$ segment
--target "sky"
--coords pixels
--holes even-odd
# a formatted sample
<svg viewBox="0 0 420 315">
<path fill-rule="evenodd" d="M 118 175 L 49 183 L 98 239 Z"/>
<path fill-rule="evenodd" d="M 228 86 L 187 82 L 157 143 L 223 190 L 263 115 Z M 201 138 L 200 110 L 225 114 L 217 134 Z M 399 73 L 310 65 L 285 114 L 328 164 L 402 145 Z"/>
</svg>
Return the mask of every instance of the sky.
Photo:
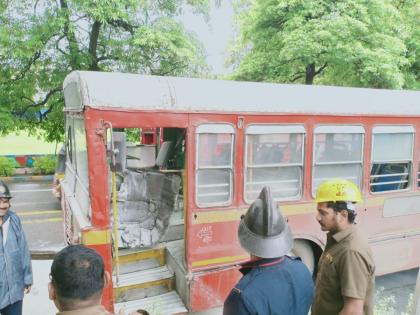
<svg viewBox="0 0 420 315">
<path fill-rule="evenodd" d="M 231 0 L 222 0 L 220 6 L 218 7 L 214 5 L 214 1 L 211 1 L 210 19 L 207 23 L 202 16 L 194 14 L 190 8 L 185 8 L 182 18 L 182 22 L 189 31 L 195 33 L 206 49 L 206 59 L 208 64 L 212 69 L 212 74 L 226 74 L 230 70 L 223 65 L 227 56 L 226 50 L 228 47 L 229 43 L 233 38 L 234 33 L 233 29 L 233 9 Z"/>
</svg>

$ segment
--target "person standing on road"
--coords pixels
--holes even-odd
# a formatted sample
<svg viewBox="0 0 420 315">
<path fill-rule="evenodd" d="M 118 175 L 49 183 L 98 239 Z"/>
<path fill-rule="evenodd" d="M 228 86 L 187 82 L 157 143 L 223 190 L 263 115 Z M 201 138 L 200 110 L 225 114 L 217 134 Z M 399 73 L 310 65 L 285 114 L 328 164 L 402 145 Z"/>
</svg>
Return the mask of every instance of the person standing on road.
<svg viewBox="0 0 420 315">
<path fill-rule="evenodd" d="M 316 218 L 320 225 L 322 230 L 328 232 L 326 247 L 319 261 L 314 303 L 311 311 L 311 315 L 369 315 L 373 314 L 373 299 L 374 295 L 375 267 L 371 250 L 366 239 L 359 231 L 354 221 L 356 216 L 356 203 L 362 200 L 358 187 L 351 181 L 339 179 L 333 179 L 323 183 L 318 187 L 316 198 L 318 212 Z"/>
<path fill-rule="evenodd" d="M 299 258 L 292 258 L 287 255 L 293 247 L 293 235 L 286 221 L 272 198 L 268 187 L 264 187 L 259 196 L 251 205 L 241 220 L 238 230 L 238 238 L 242 247 L 251 254 L 251 261 L 244 264 L 240 270 L 243 276 L 236 286 L 232 289 L 224 304 L 223 315 L 254 315 L 258 314 L 271 315 L 285 314 L 290 315 L 307 315 L 313 298 L 314 287 L 311 275 L 309 271 Z"/>
<path fill-rule="evenodd" d="M 14 212 L 10 210 L 10 199 L 12 198 L 8 186 L 0 179 L 0 315 L 22 315 L 22 304 L 24 293 L 29 293 L 33 282 L 30 254 L 20 219 Z"/>
<path fill-rule="evenodd" d="M 104 263 L 102 257 L 94 250 L 81 245 L 70 245 L 57 253 L 54 258 L 51 268 L 50 279 L 51 281 L 48 286 L 49 297 L 54 303 L 59 311 L 56 315 L 112 315 L 101 304 L 102 291 L 110 282 L 110 275 L 104 268 Z"/>
</svg>

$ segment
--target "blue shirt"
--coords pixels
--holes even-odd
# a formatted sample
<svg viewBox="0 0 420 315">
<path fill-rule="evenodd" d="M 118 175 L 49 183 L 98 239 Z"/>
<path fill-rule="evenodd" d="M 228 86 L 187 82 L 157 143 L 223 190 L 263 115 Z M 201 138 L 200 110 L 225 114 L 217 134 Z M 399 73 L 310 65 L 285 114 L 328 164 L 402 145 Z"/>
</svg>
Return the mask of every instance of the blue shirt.
<svg viewBox="0 0 420 315">
<path fill-rule="evenodd" d="M 25 237 L 19 217 L 13 212 L 9 210 L 4 218 L 3 227 L 3 233 L 0 233 L 0 309 L 23 299 L 25 286 L 32 285 L 33 282 L 30 255 Z M 6 237 L 4 228 L 6 224 L 8 225 L 6 242 L 3 245 L 3 237 Z"/>
<path fill-rule="evenodd" d="M 244 275 L 238 283 L 232 290 L 224 303 L 223 315 L 307 315 L 313 299 L 314 291 L 314 286 L 312 278 L 308 269 L 299 259 L 284 256 L 279 258 L 263 259 L 252 261 L 244 265 L 240 270 Z"/>
</svg>

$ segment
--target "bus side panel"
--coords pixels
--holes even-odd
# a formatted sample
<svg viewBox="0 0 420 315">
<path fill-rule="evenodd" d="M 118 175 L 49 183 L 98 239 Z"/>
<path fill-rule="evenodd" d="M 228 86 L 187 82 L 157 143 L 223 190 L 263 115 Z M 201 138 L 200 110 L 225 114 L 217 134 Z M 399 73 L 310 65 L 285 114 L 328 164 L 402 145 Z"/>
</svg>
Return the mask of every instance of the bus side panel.
<svg viewBox="0 0 420 315">
<path fill-rule="evenodd" d="M 209 272 L 198 275 L 194 275 L 193 279 L 190 285 L 190 291 L 191 311 L 195 312 L 217 307 L 223 306 L 223 303 L 233 287 L 234 287 L 241 277 L 241 274 L 237 268 L 231 267 L 232 268 Z"/>
<path fill-rule="evenodd" d="M 382 196 L 367 198 L 365 201 L 366 207 L 364 211 L 360 211 L 356 220 L 360 229 L 368 236 L 374 256 L 376 267 L 376 274 L 379 275 L 406 270 L 416 267 L 420 264 L 420 256 L 416 253 L 419 253 L 420 245 L 419 241 L 420 237 L 420 231 L 418 223 L 419 214 L 403 215 L 399 215 L 388 217 L 384 217 L 384 203 L 388 199 L 398 199 L 402 203 L 407 199 L 408 195 Z M 396 207 L 395 212 L 400 210 Z"/>
<path fill-rule="evenodd" d="M 229 265 L 249 259 L 249 255 L 241 248 L 237 237 L 238 221 L 218 222 L 199 224 L 193 224 L 190 228 L 190 233 L 195 236 L 189 238 L 189 259 L 192 269 L 196 271 L 211 267 L 217 267 Z M 219 214 L 223 216 L 223 212 Z"/>
<path fill-rule="evenodd" d="M 391 273 L 414 268 L 418 268 L 419 262 L 418 254 L 420 251 L 420 235 L 401 240 L 401 238 L 397 239 L 388 240 L 376 243 L 372 243 L 371 246 L 373 252 L 376 268 L 375 274 L 378 276 Z"/>
<path fill-rule="evenodd" d="M 105 130 L 102 121 L 101 111 L 86 109 L 85 114 L 86 133 L 87 141 L 88 161 L 91 210 L 92 215 L 91 220 L 92 229 L 85 232 L 85 238 L 82 232 L 82 240 L 83 244 L 96 250 L 103 258 L 105 266 L 105 270 L 112 275 L 112 262 L 110 230 L 109 205 L 108 178 L 108 167 L 106 158 L 105 135 Z M 113 297 L 112 280 L 110 283 L 103 291 L 102 301 L 107 310 L 113 312 Z"/>
</svg>

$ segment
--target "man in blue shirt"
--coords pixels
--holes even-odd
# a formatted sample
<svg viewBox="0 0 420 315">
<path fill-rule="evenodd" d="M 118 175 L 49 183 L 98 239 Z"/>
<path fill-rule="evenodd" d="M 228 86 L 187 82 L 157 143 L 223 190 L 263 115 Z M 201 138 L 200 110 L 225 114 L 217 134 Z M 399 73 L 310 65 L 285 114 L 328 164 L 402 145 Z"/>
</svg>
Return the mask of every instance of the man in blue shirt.
<svg viewBox="0 0 420 315">
<path fill-rule="evenodd" d="M 246 214 L 242 218 L 238 230 L 238 237 L 242 247 L 251 254 L 251 261 L 244 264 L 240 270 L 243 276 L 236 286 L 231 291 L 224 304 L 223 315 L 307 315 L 313 299 L 314 287 L 311 275 L 309 271 L 299 258 L 292 258 L 287 255 L 293 247 L 293 235 L 288 225 L 271 196 L 269 188 L 265 186 L 259 196 L 250 206 Z"/>
<path fill-rule="evenodd" d="M 33 281 L 30 255 L 22 226 L 19 218 L 15 213 L 10 210 L 10 200 L 12 197 L 8 187 L 4 182 L 0 180 L 0 315 L 22 315 L 22 303 L 24 292 L 29 293 Z"/>
</svg>

